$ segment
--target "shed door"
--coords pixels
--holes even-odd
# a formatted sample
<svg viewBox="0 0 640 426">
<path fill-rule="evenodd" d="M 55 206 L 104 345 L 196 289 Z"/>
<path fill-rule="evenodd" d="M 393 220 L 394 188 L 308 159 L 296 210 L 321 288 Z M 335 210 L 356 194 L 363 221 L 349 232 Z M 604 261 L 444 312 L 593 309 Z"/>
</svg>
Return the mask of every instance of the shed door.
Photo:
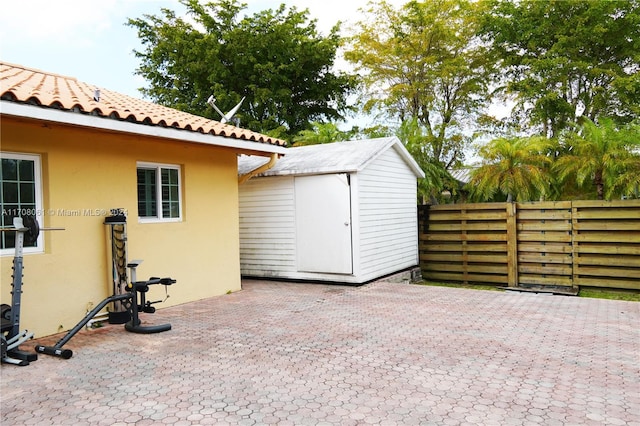
<svg viewBox="0 0 640 426">
<path fill-rule="evenodd" d="M 331 174 L 325 175 L 295 177 L 296 232 L 297 250 L 297 263 L 298 271 L 307 272 L 342 273 L 352 274 L 351 206 L 350 199 L 349 177 L 345 174 Z"/>
</svg>

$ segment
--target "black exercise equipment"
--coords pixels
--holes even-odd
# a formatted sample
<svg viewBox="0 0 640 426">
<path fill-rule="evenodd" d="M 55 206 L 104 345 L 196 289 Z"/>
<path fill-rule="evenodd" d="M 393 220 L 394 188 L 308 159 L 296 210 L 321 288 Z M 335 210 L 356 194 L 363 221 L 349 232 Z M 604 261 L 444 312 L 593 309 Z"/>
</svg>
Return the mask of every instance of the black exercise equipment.
<svg viewBox="0 0 640 426">
<path fill-rule="evenodd" d="M 69 349 L 61 348 L 90 321 L 94 317 L 106 306 L 110 303 L 119 302 L 126 306 L 131 320 L 125 324 L 125 329 L 128 331 L 141 334 L 147 334 L 163 332 L 171 329 L 171 324 L 166 324 L 146 326 L 142 326 L 139 316 L 139 312 L 142 311 L 151 313 L 155 312 L 155 307 L 153 310 L 147 309 L 157 302 L 146 302 L 144 295 L 149 289 L 150 285 L 160 284 L 167 286 L 175 283 L 176 280 L 169 278 L 154 278 L 144 281 L 134 281 L 127 286 L 127 292 L 123 294 L 113 295 L 108 297 L 103 300 L 93 309 L 63 337 L 53 346 L 35 345 L 36 352 L 68 359 L 72 356 L 73 352 Z M 142 261 L 135 261 L 127 265 L 131 270 L 131 276 L 135 278 L 135 270 Z M 140 294 L 140 301 L 137 299 Z"/>
<path fill-rule="evenodd" d="M 111 254 L 111 259 L 114 294 L 102 300 L 99 304 L 86 314 L 84 318 L 53 346 L 36 345 L 36 352 L 68 359 L 72 356 L 73 352 L 69 349 L 63 349 L 63 346 L 106 306 L 112 304 L 115 314 L 109 316 L 109 322 L 118 324 L 125 323 L 125 330 L 141 334 L 147 334 L 163 332 L 172 329 L 170 324 L 143 326 L 139 317 L 139 312 L 154 313 L 155 309 L 152 305 L 163 301 L 146 301 L 146 294 L 149 290 L 149 286 L 158 284 L 166 286 L 176 283 L 175 279 L 153 277 L 145 281 L 136 281 L 136 268 L 141 264 L 143 260 L 136 260 L 126 263 L 126 217 L 120 209 L 113 209 L 112 216 L 105 218 L 105 225 L 109 226 L 112 247 Z M 131 282 L 127 283 L 126 267 L 130 272 Z"/>
<path fill-rule="evenodd" d="M 3 232 L 15 232 L 15 238 L 14 242 L 15 252 L 13 261 L 12 290 L 12 300 L 11 305 L 4 304 L 0 305 L 0 356 L 1 362 L 20 366 L 24 366 L 38 359 L 36 354 L 19 350 L 19 346 L 34 337 L 34 333 L 26 331 L 20 331 L 20 322 L 23 268 L 23 251 L 25 243 L 30 244 L 34 243 L 37 239 L 41 230 L 35 216 L 25 215 L 21 217 L 13 217 L 13 227 L 0 229 Z M 65 228 L 42 228 L 42 230 L 62 230 Z"/>
<path fill-rule="evenodd" d="M 136 269 L 142 261 L 138 260 L 132 262 L 127 265 L 131 271 L 132 282 L 128 287 L 133 294 L 140 295 L 140 304 L 137 298 L 131 300 L 135 301 L 130 306 L 131 320 L 125 324 L 125 329 L 131 332 L 143 334 L 148 334 L 161 332 L 171 330 L 171 324 L 166 324 L 151 326 L 142 326 L 139 319 L 139 312 L 142 311 L 146 313 L 154 313 L 156 308 L 151 305 L 161 302 L 161 300 L 152 302 L 146 300 L 146 294 L 149 290 L 149 286 L 159 284 L 164 285 L 166 291 L 166 286 L 173 284 L 177 282 L 171 278 L 161 278 L 153 277 L 146 281 L 135 281 L 136 277 Z"/>
</svg>

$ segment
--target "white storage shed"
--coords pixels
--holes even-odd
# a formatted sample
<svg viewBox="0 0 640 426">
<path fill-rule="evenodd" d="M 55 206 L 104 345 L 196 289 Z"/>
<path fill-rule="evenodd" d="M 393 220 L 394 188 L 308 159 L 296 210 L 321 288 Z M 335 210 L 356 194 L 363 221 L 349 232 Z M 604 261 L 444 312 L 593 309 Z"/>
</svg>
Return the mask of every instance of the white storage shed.
<svg viewBox="0 0 640 426">
<path fill-rule="evenodd" d="M 417 204 L 417 178 L 424 177 L 424 173 L 399 140 L 393 137 L 289 148 L 284 156 L 270 169 L 240 185 L 239 190 L 241 272 L 244 276 L 326 281 L 359 284 L 418 265 Z M 239 160 L 239 174 L 243 175 L 265 163 L 264 158 L 241 156 Z"/>
</svg>

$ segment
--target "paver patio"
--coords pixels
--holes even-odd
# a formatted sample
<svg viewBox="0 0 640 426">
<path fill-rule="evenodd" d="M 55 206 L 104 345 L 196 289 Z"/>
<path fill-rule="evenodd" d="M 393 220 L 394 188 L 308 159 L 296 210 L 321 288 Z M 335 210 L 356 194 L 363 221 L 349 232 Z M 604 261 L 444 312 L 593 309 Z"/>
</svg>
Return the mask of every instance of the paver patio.
<svg viewBox="0 0 640 426">
<path fill-rule="evenodd" d="M 509 292 L 494 292 L 378 282 L 358 287 L 245 280 L 241 292 L 160 310 L 143 318 L 151 323 L 171 322 L 173 329 L 163 334 L 139 335 L 126 332 L 120 324 L 80 333 L 64 347 L 75 350 L 69 361 L 43 355 L 27 367 L 1 366 L 1 425 L 149 425 L 262 424 L 321 425 L 377 424 L 472 425 L 640 425 L 640 303 Z M 53 344 L 60 336 L 41 339 L 38 343 Z"/>
</svg>

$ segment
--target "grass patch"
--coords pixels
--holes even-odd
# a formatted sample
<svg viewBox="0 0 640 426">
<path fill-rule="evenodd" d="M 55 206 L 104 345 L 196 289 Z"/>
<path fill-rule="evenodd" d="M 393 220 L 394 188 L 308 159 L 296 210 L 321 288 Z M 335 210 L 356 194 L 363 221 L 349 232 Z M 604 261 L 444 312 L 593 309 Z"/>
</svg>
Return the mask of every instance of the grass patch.
<svg viewBox="0 0 640 426">
<path fill-rule="evenodd" d="M 640 292 L 635 291 L 613 290 L 609 289 L 589 288 L 581 288 L 579 292 L 579 297 L 596 298 L 604 299 L 617 300 L 640 302 Z"/>
<path fill-rule="evenodd" d="M 581 288 L 578 294 L 578 297 L 594 298 L 616 300 L 640 302 L 640 292 L 631 290 L 629 291 L 598 288 Z M 444 287 L 496 291 L 505 291 L 497 286 L 469 284 L 443 283 L 436 282 L 425 281 L 417 283 L 419 285 Z"/>
</svg>

